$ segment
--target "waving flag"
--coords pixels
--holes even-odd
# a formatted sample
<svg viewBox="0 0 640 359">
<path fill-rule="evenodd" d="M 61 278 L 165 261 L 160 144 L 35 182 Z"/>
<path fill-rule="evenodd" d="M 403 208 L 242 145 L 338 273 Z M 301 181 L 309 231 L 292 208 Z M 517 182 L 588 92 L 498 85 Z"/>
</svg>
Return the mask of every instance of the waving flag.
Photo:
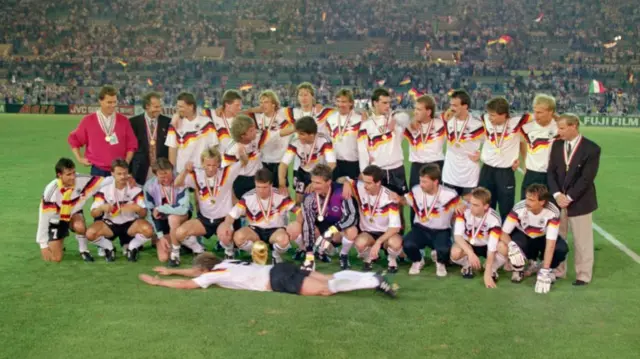
<svg viewBox="0 0 640 359">
<path fill-rule="evenodd" d="M 538 17 L 535 20 L 536 23 L 540 23 L 543 19 L 544 15 L 543 13 L 540 13 Z"/>
<path fill-rule="evenodd" d="M 592 81 L 589 88 L 589 94 L 601 94 L 605 92 L 605 88 L 602 83 L 602 82 L 596 80 L 592 80 Z"/>
<path fill-rule="evenodd" d="M 411 78 L 409 76 L 405 76 L 407 77 L 404 77 L 402 81 L 400 81 L 399 85 L 403 86 L 407 85 L 411 83 Z"/>
<path fill-rule="evenodd" d="M 240 85 L 239 90 L 243 91 L 247 91 L 253 88 L 253 85 L 251 84 L 245 84 L 241 86 Z"/>
</svg>

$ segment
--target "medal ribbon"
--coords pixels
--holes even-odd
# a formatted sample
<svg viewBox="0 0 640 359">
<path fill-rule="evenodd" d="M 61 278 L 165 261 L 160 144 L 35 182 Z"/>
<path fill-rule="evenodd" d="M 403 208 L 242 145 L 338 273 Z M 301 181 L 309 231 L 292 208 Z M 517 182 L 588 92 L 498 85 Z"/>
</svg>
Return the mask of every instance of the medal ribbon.
<svg viewBox="0 0 640 359">
<path fill-rule="evenodd" d="M 435 196 L 431 205 L 432 206 L 427 206 L 427 198 L 428 194 L 427 193 L 423 191 L 423 210 L 428 210 L 425 215 L 426 216 L 422 219 L 426 222 L 430 219 L 429 218 L 435 207 L 441 191 L 442 186 L 438 186 L 438 190 Z"/>
<path fill-rule="evenodd" d="M 325 199 L 324 203 L 321 204 L 320 196 L 317 192 L 316 195 L 316 201 L 319 212 L 319 217 L 324 217 L 326 212 L 327 207 L 331 196 L 332 190 L 330 187 L 329 190 Z"/>
</svg>

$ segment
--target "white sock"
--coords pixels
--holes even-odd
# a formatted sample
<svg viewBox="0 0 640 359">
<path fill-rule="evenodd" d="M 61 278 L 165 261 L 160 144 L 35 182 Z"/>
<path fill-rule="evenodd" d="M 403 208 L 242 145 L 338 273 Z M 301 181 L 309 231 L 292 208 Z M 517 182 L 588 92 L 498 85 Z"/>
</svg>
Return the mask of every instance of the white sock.
<svg viewBox="0 0 640 359">
<path fill-rule="evenodd" d="M 351 241 L 345 237 L 343 235 L 342 240 L 342 246 L 340 254 L 343 255 L 348 255 L 350 250 L 355 242 Z"/>
<path fill-rule="evenodd" d="M 172 243 L 171 248 L 171 255 L 174 256 L 174 255 L 178 257 L 179 257 L 180 251 L 180 245 L 173 245 Z"/>
<path fill-rule="evenodd" d="M 451 259 L 453 263 L 455 263 L 463 267 L 468 267 L 469 265 L 468 257 L 465 254 L 465 256 L 457 260 Z"/>
<path fill-rule="evenodd" d="M 370 247 L 367 247 L 364 251 L 360 252 L 358 252 L 359 256 L 363 259 L 363 262 L 370 263 Z"/>
<path fill-rule="evenodd" d="M 297 245 L 299 249 L 305 249 L 306 247 L 303 240 L 302 235 L 298 235 L 298 236 L 294 241 Z"/>
<path fill-rule="evenodd" d="M 188 236 L 181 244 L 192 250 L 194 253 L 199 254 L 204 252 L 204 249 L 202 245 L 197 241 L 197 237 L 195 236 Z"/>
<path fill-rule="evenodd" d="M 88 241 L 85 235 L 76 235 L 76 238 L 78 242 L 78 248 L 79 252 L 89 252 L 88 245 Z"/>
<path fill-rule="evenodd" d="M 106 250 L 112 250 L 114 249 L 113 245 L 111 241 L 104 237 L 99 237 L 99 238 L 91 243 L 95 244 L 95 245 L 103 248 Z"/>
<path fill-rule="evenodd" d="M 249 240 L 246 240 L 242 245 L 238 246 L 240 250 L 242 250 L 246 252 L 251 253 L 254 242 Z"/>
<path fill-rule="evenodd" d="M 219 240 L 220 245 L 224 248 L 225 252 L 225 255 L 232 256 L 234 255 L 234 247 L 233 243 L 226 244 L 222 241 Z"/>
<path fill-rule="evenodd" d="M 151 240 L 150 239 L 141 234 L 136 234 L 134 238 L 129 242 L 128 248 L 131 250 L 138 248 L 142 246 L 147 242 Z"/>
<path fill-rule="evenodd" d="M 359 279 L 363 277 L 371 277 L 375 276 L 375 273 L 371 272 L 360 272 L 352 270 L 343 270 L 333 274 L 332 277 L 336 279 Z"/>
<path fill-rule="evenodd" d="M 388 259 L 391 260 L 395 261 L 400 254 L 402 252 L 399 250 L 397 251 L 390 248 L 387 248 L 388 255 Z"/>
<path fill-rule="evenodd" d="M 281 254 L 286 252 L 290 247 L 290 244 L 283 248 L 279 244 L 275 243 L 273 246 L 273 250 L 272 253 L 273 257 L 277 259 L 281 259 Z"/>
<path fill-rule="evenodd" d="M 506 262 L 506 258 L 501 254 L 500 253 L 496 253 L 492 266 L 492 272 L 497 272 L 497 270 L 501 268 L 505 263 Z"/>
<path fill-rule="evenodd" d="M 334 278 L 328 281 L 328 285 L 329 289 L 332 293 L 345 292 L 363 289 L 372 289 L 378 287 L 380 283 L 376 277 L 372 276 L 362 276 L 359 278 L 349 278 L 351 279 L 342 278 L 344 279 Z"/>
</svg>

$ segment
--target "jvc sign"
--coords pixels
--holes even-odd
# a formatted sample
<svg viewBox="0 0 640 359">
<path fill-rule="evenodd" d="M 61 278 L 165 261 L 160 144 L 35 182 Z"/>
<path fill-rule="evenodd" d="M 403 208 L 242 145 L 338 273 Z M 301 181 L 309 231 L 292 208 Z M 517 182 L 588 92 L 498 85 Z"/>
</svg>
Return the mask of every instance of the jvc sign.
<svg viewBox="0 0 640 359">
<path fill-rule="evenodd" d="M 623 117 L 607 116 L 581 116 L 581 124 L 587 126 L 610 127 L 640 127 L 640 117 L 627 116 Z"/>
</svg>

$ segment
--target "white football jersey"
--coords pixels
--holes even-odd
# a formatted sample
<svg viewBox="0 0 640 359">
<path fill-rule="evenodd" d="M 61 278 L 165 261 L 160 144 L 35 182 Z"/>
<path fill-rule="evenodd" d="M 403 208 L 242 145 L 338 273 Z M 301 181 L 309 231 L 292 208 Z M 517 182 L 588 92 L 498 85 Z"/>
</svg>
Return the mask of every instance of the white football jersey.
<svg viewBox="0 0 640 359">
<path fill-rule="evenodd" d="M 254 140 L 248 144 L 244 145 L 245 151 L 248 158 L 248 163 L 240 170 L 240 175 L 245 176 L 254 176 L 258 170 L 262 169 L 261 154 L 261 150 L 268 135 L 267 131 L 258 134 Z M 234 141 L 231 141 L 223 155 L 222 162 L 222 167 L 226 167 L 238 162 L 240 162 L 240 158 L 238 154 L 239 148 L 239 144 Z"/>
<path fill-rule="evenodd" d="M 234 117 L 228 118 L 225 115 L 219 116 L 216 115 L 215 111 L 207 110 L 207 113 L 215 127 L 217 139 L 220 147 L 220 151 L 223 152 L 228 148 L 232 141 L 230 130 L 233 123 Z"/>
<path fill-rule="evenodd" d="M 274 189 L 269 199 L 260 199 L 254 189 L 246 193 L 233 208 L 229 214 L 232 218 L 237 219 L 245 215 L 249 225 L 265 229 L 282 228 L 286 226 L 290 212 L 296 212 L 296 207 L 294 202 L 287 196 L 283 196 Z"/>
<path fill-rule="evenodd" d="M 44 245 L 48 242 L 48 233 L 49 223 L 62 220 L 68 220 L 71 218 L 61 218 L 60 213 L 63 199 L 64 189 L 58 179 L 55 179 L 46 186 L 41 200 L 37 233 L 36 238 L 37 242 Z M 72 206 L 70 217 L 75 214 L 81 212 L 87 200 L 103 187 L 113 182 L 113 177 L 102 177 L 77 174 L 70 201 Z"/>
<path fill-rule="evenodd" d="M 404 136 L 409 145 L 409 162 L 428 163 L 444 160 L 444 153 L 443 149 L 445 140 L 445 122 L 440 118 L 434 118 L 428 123 L 422 123 L 417 130 L 412 130 L 409 126 L 404 130 Z"/>
<path fill-rule="evenodd" d="M 560 210 L 553 204 L 548 202 L 539 214 L 534 214 L 526 208 L 525 200 L 517 203 L 510 212 L 502 227 L 504 233 L 511 234 L 516 228 L 531 238 L 540 238 L 546 235 L 546 239 L 551 240 L 556 240 L 559 234 Z"/>
<path fill-rule="evenodd" d="M 454 229 L 454 236 L 460 236 L 473 246 L 488 246 L 488 252 L 495 252 L 497 249 L 497 245 L 502 232 L 502 222 L 499 215 L 495 209 L 489 208 L 485 217 L 477 217 L 471 214 L 471 209 L 466 209 L 463 215 L 456 214 Z"/>
<path fill-rule="evenodd" d="M 405 194 L 405 198 L 409 206 L 411 206 L 416 214 L 414 222 L 428 228 L 439 230 L 451 228 L 451 224 L 456 208 L 460 202 L 460 198 L 455 190 L 442 185 L 438 186 L 439 190 L 434 195 L 426 194 L 419 185 L 415 185 L 409 193 Z"/>
<path fill-rule="evenodd" d="M 130 222 L 140 218 L 136 213 L 127 213 L 120 210 L 121 207 L 128 204 L 136 204 L 142 208 L 146 208 L 143 191 L 139 186 L 130 187 L 129 184 L 122 189 L 117 189 L 114 181 L 108 185 L 104 186 L 95 194 L 91 209 L 95 209 L 105 204 L 111 204 L 112 208 L 111 212 L 104 214 L 103 219 L 109 220 L 115 224 L 122 224 Z"/>
<path fill-rule="evenodd" d="M 391 113 L 391 117 L 374 115 L 361 123 L 358 139 L 358 151 L 360 170 L 363 171 L 368 165 L 376 165 L 385 170 L 389 170 L 397 168 L 404 164 L 404 155 L 402 147 L 403 133 L 410 120 L 409 116 L 405 112 Z M 392 119 L 395 120 L 396 125 L 392 128 Z"/>
<path fill-rule="evenodd" d="M 215 266 L 212 270 L 193 279 L 193 281 L 202 288 L 207 288 L 212 285 L 216 285 L 222 288 L 233 289 L 257 291 L 270 291 L 270 272 L 273 267 L 272 265 L 260 265 L 248 262 L 243 262 L 235 260 L 226 260 Z"/>
<path fill-rule="evenodd" d="M 346 115 L 341 115 L 338 111 L 334 111 L 327 119 L 326 124 L 330 136 L 333 142 L 333 145 L 337 160 L 354 162 L 359 160 L 358 153 L 358 146 L 357 141 L 361 123 L 362 123 L 362 116 L 354 111 L 352 111 Z"/>
<path fill-rule="evenodd" d="M 189 120 L 183 119 L 178 128 L 174 128 L 173 125 L 169 125 L 165 145 L 168 147 L 177 149 L 176 165 L 175 169 L 178 173 L 182 171 L 186 163 L 190 161 L 197 167 L 201 166 L 200 156 L 203 150 L 219 143 L 214 125 L 208 117 L 199 115 L 193 120 Z"/>
<path fill-rule="evenodd" d="M 288 165 L 295 159 L 297 159 L 294 164 L 294 169 L 302 168 L 305 172 L 311 172 L 317 164 L 323 164 L 336 163 L 336 159 L 335 154 L 331 140 L 328 136 L 318 133 L 313 144 L 303 144 L 298 138 L 294 138 L 288 147 L 281 161 L 281 163 Z"/>
<path fill-rule="evenodd" d="M 280 136 L 280 131 L 293 124 L 288 121 L 284 109 L 277 111 L 274 116 L 269 117 L 261 113 L 253 114 L 257 123 L 261 136 L 265 135 L 264 144 L 261 150 L 261 161 L 267 163 L 279 163 L 284 155 L 292 135 L 284 136 Z"/>
<path fill-rule="evenodd" d="M 367 232 L 379 232 L 384 233 L 390 228 L 401 228 L 401 223 L 399 210 L 399 205 L 391 199 L 391 191 L 382 185 L 379 195 L 371 195 L 366 192 L 364 182 L 352 179 L 351 184 L 354 190 L 353 192 L 359 206 L 360 219 L 359 224 L 361 230 Z"/>
<path fill-rule="evenodd" d="M 539 172 L 547 172 L 550 154 L 553 143 L 558 137 L 557 123 L 554 119 L 546 126 L 541 126 L 535 121 L 531 120 L 522 126 L 521 131 L 527 143 L 527 153 L 525 161 L 526 169 L 529 170 Z"/>
<path fill-rule="evenodd" d="M 242 169 L 240 161 L 224 168 L 219 168 L 215 178 L 207 178 L 204 169 L 197 168 L 185 178 L 185 186 L 197 190 L 198 209 L 201 214 L 208 219 L 213 220 L 225 217 L 231 210 L 233 206 L 232 200 L 233 190 L 233 184 Z"/>
<path fill-rule="evenodd" d="M 505 124 L 495 126 L 489 121 L 489 116 L 482 115 L 481 118 L 485 127 L 485 139 L 481 154 L 481 161 L 487 165 L 498 168 L 510 168 L 513 164 L 515 160 L 519 158 L 519 151 L 521 139 L 521 129 L 524 124 L 529 121 L 529 114 L 523 115 L 525 116 L 508 118 Z"/>
<path fill-rule="evenodd" d="M 447 139 L 447 150 L 445 156 L 445 161 L 442 172 L 442 182 L 454 186 L 468 188 L 475 188 L 478 183 L 480 171 L 480 163 L 472 161 L 468 156 L 480 150 L 484 138 L 485 132 L 482 121 L 477 117 L 470 113 L 465 127 L 465 121 L 459 120 L 454 116 L 447 123 L 445 128 Z M 457 133 L 459 138 L 455 138 Z"/>
<path fill-rule="evenodd" d="M 288 121 L 292 123 L 303 117 L 308 116 L 312 117 L 315 119 L 319 133 L 326 135 L 330 134 L 327 125 L 326 127 L 326 122 L 329 115 L 333 112 L 333 108 L 323 108 L 319 111 L 316 112 L 315 105 L 310 112 L 306 112 L 299 108 L 287 108 L 283 109 Z"/>
</svg>

